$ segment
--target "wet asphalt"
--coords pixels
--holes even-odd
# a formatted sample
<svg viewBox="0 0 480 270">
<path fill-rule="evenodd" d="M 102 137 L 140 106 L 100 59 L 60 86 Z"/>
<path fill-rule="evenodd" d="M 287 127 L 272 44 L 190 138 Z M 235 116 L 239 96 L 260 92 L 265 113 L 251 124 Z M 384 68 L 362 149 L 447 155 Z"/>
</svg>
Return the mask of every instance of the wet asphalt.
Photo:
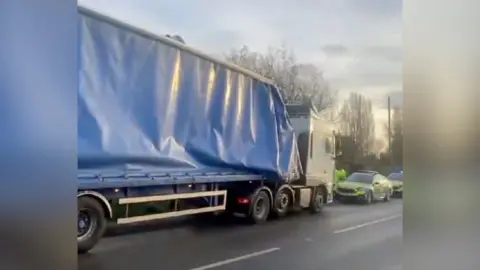
<svg viewBox="0 0 480 270">
<path fill-rule="evenodd" d="M 157 222 L 141 226 L 113 227 L 99 245 L 88 254 L 79 256 L 78 263 L 80 270 L 205 270 L 209 269 L 222 270 L 266 270 L 270 269 L 315 270 L 343 269 L 388 270 L 400 270 L 402 257 L 402 200 L 396 199 L 386 203 L 379 202 L 368 206 L 351 204 L 345 205 L 331 205 L 325 208 L 323 213 L 316 215 L 302 212 L 293 214 L 280 220 L 274 220 L 262 225 L 251 226 L 232 218 L 197 218 Z"/>
</svg>

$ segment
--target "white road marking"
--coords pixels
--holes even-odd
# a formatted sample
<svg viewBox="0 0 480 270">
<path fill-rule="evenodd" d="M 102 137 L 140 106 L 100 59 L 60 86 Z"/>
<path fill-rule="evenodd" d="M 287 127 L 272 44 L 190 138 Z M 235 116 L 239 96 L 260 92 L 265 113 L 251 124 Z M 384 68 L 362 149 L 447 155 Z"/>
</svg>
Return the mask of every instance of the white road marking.
<svg viewBox="0 0 480 270">
<path fill-rule="evenodd" d="M 248 254 L 234 258 L 216 262 L 211 264 L 198 267 L 190 269 L 191 270 L 205 270 L 214 268 L 233 263 L 251 258 L 256 257 L 270 253 L 275 252 L 280 250 L 280 248 L 276 247 L 277 248 L 273 248 Z"/>
<path fill-rule="evenodd" d="M 337 234 L 350 231 L 364 227 L 387 221 L 397 218 L 402 217 L 401 213 L 397 215 L 395 215 L 387 217 L 369 222 L 346 228 L 339 230 L 334 231 L 334 234 Z"/>
</svg>

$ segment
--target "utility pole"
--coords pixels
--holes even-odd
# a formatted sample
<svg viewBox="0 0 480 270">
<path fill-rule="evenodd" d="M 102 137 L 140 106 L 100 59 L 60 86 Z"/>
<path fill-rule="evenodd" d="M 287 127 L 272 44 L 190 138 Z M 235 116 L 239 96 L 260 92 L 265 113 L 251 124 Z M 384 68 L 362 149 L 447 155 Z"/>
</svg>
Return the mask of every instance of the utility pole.
<svg viewBox="0 0 480 270">
<path fill-rule="evenodd" d="M 388 97 L 388 144 L 390 161 L 390 165 L 393 165 L 393 157 L 392 145 L 391 122 L 391 99 L 389 95 Z"/>
</svg>

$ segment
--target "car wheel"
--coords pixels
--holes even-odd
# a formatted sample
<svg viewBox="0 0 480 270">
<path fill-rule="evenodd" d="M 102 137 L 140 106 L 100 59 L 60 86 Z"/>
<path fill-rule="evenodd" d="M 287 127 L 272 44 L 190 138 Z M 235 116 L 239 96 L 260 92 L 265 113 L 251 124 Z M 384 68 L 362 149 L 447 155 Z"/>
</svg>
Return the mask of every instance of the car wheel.
<svg viewBox="0 0 480 270">
<path fill-rule="evenodd" d="M 371 204 L 373 199 L 373 196 L 372 191 L 369 191 L 365 193 L 364 202 L 367 205 Z"/>
<path fill-rule="evenodd" d="M 389 202 L 391 198 L 392 191 L 390 190 L 386 192 L 384 199 L 385 202 Z"/>
</svg>

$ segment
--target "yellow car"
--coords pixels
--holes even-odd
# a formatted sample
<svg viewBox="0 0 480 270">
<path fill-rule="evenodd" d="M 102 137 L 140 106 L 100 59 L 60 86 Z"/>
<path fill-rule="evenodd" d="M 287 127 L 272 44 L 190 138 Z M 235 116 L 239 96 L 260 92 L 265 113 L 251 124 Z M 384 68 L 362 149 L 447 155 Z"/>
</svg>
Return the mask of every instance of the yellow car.
<svg viewBox="0 0 480 270">
<path fill-rule="evenodd" d="M 335 199 L 340 202 L 349 201 L 360 201 L 366 204 L 370 204 L 374 201 L 389 201 L 391 197 L 393 189 L 392 190 L 392 185 L 388 178 L 374 171 L 358 171 L 347 177 L 345 181 L 339 183 L 335 186 L 334 193 Z"/>
<path fill-rule="evenodd" d="M 392 184 L 393 188 L 393 197 L 403 198 L 403 172 L 397 172 L 389 174 L 387 178 L 389 179 Z"/>
</svg>

